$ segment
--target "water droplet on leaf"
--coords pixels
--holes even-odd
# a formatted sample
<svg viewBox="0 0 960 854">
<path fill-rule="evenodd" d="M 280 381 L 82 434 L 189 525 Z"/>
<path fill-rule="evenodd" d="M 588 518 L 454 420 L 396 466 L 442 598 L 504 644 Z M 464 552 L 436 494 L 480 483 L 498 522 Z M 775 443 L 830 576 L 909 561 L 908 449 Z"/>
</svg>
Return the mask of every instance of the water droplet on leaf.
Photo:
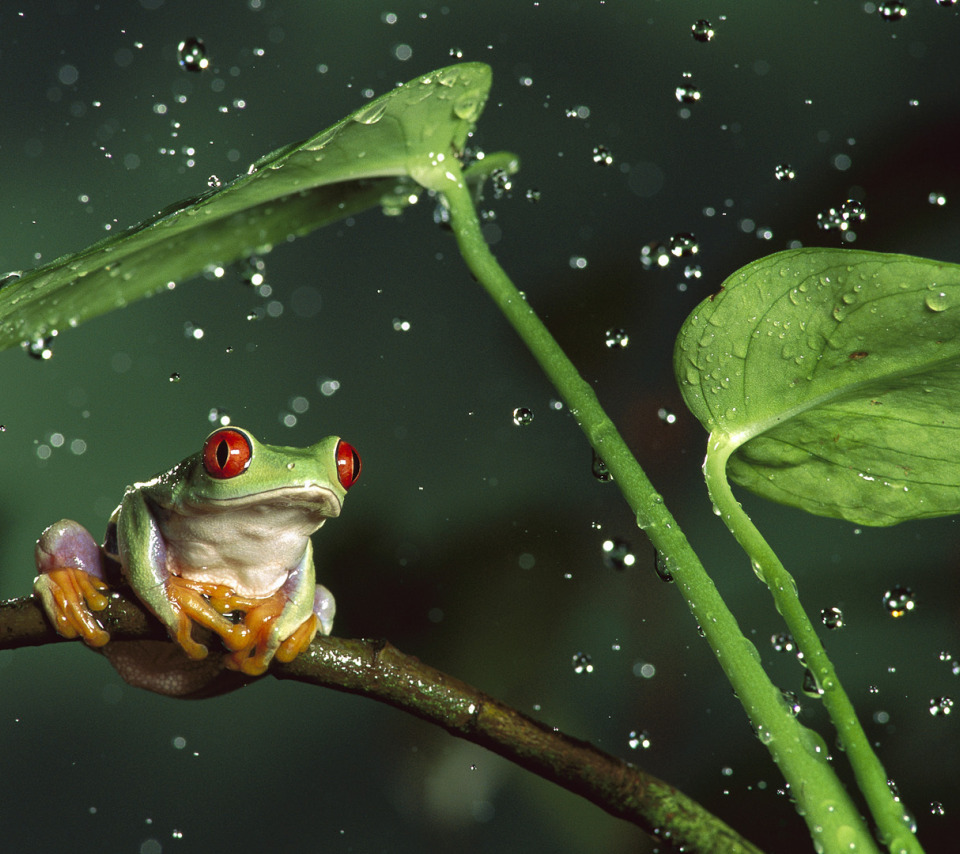
<svg viewBox="0 0 960 854">
<path fill-rule="evenodd" d="M 801 710 L 801 705 L 798 697 L 796 693 L 791 691 L 782 691 L 782 696 L 787 705 L 790 712 L 793 717 L 797 716 Z"/>
<path fill-rule="evenodd" d="M 52 358 L 53 352 L 52 350 L 53 340 L 59 332 L 53 329 L 48 335 L 39 337 L 30 341 L 24 341 L 21 346 L 32 358 L 40 360 L 48 360 Z"/>
<path fill-rule="evenodd" d="M 804 673 L 802 684 L 802 692 L 808 696 L 815 698 L 819 698 L 823 695 L 823 690 L 820 686 L 814 674 L 808 668 Z"/>
<path fill-rule="evenodd" d="M 929 310 L 935 312 L 939 312 L 948 308 L 949 302 L 946 292 L 935 290 L 928 293 L 924 299 L 924 303 Z"/>
<path fill-rule="evenodd" d="M 659 551 L 655 553 L 655 569 L 658 576 L 661 580 L 667 583 L 673 582 L 674 578 L 669 569 L 670 559 Z"/>
<path fill-rule="evenodd" d="M 592 459 L 592 474 L 598 481 L 605 482 L 611 482 L 613 478 L 602 458 L 601 459 L 594 449 Z"/>
</svg>

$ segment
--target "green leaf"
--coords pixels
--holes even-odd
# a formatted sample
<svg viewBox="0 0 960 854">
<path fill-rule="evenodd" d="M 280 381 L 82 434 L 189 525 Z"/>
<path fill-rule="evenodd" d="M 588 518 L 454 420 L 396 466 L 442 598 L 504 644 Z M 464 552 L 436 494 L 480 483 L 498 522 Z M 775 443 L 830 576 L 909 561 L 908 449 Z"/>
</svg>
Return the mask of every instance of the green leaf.
<svg viewBox="0 0 960 854">
<path fill-rule="evenodd" d="M 710 448 L 730 456 L 727 471 L 732 480 L 765 497 L 815 513 L 875 525 L 960 513 L 960 266 L 901 255 L 834 249 L 809 248 L 782 252 L 760 259 L 729 276 L 720 292 L 699 305 L 683 325 L 675 347 L 674 367 L 686 404 L 711 434 Z"/>
<path fill-rule="evenodd" d="M 491 67 L 481 63 L 461 63 L 422 76 L 369 103 L 326 130 L 302 142 L 288 145 L 259 159 L 246 173 L 223 187 L 166 208 L 144 222 L 77 253 L 62 257 L 9 282 L 0 289 L 0 350 L 72 326 L 195 275 L 212 264 L 226 264 L 253 253 L 268 251 L 274 244 L 379 204 L 389 211 L 399 210 L 424 188 L 439 190 L 460 168 L 451 169 L 486 102 L 492 79 Z"/>
</svg>

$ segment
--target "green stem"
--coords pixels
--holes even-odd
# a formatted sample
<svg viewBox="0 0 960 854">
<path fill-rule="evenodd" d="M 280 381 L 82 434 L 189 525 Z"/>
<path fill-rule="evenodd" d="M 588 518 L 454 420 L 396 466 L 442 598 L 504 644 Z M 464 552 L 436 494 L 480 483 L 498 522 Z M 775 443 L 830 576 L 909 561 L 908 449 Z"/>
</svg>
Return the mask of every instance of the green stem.
<svg viewBox="0 0 960 854">
<path fill-rule="evenodd" d="M 777 609 L 784 619 L 803 656 L 803 662 L 817 681 L 824 704 L 836 728 L 841 745 L 849 760 L 881 835 L 892 853 L 915 854 L 923 849 L 906 822 L 904 807 L 896 799 L 887 782 L 888 778 L 883 766 L 872 749 L 855 711 L 817 634 L 799 599 L 796 583 L 733 495 L 725 473 L 728 460 L 737 447 L 727 435 L 710 434 L 704 470 L 705 478 L 711 499 L 733 535 L 750 558 L 758 575 L 770 589 Z"/>
<path fill-rule="evenodd" d="M 819 852 L 877 852 L 876 846 L 857 809 L 827 761 L 822 739 L 793 718 L 779 690 L 773 685 L 760 664 L 759 652 L 741 631 L 686 538 L 590 388 L 522 295 L 518 292 L 485 243 L 469 191 L 458 174 L 451 173 L 443 192 L 450 210 L 452 227 L 467 265 L 520 336 L 565 401 L 595 451 L 601 456 L 636 517 L 667 565 L 692 612 L 758 734 L 789 783 L 798 811 L 803 815 Z"/>
</svg>

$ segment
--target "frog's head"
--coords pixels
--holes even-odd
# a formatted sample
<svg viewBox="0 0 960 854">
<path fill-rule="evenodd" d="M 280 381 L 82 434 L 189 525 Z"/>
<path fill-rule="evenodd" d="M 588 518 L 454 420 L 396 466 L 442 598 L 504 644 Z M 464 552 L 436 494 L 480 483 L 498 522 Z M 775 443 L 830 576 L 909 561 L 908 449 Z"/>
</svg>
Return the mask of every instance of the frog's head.
<svg viewBox="0 0 960 854">
<path fill-rule="evenodd" d="M 360 458 L 352 446 L 338 437 L 331 436 L 305 448 L 280 447 L 258 442 L 251 433 L 241 428 L 231 426 L 218 429 L 206 438 L 201 453 L 185 461 L 177 504 L 184 510 L 196 512 L 253 508 L 298 510 L 313 518 L 316 527 L 325 518 L 339 516 L 346 491 L 358 480 L 361 468 Z"/>
</svg>

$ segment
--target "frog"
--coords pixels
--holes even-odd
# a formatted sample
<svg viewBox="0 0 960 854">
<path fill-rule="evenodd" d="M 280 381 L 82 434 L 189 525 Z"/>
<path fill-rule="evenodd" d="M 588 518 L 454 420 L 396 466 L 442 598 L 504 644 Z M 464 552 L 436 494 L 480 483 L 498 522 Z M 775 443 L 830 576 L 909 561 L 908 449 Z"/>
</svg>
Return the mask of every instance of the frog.
<svg viewBox="0 0 960 854">
<path fill-rule="evenodd" d="M 334 435 L 302 449 L 260 443 L 249 430 L 230 425 L 215 429 L 205 440 L 201 449 L 165 472 L 127 487 L 119 506 L 110 517 L 102 546 L 81 524 L 65 518 L 48 527 L 37 540 L 34 591 L 53 626 L 64 637 L 77 638 L 101 652 L 129 684 L 171 696 L 200 696 L 223 672 L 238 674 L 246 682 L 265 673 L 273 660 L 289 663 L 307 648 L 318 632 L 331 634 L 336 606 L 332 592 L 316 582 L 311 535 L 329 519 L 340 515 L 345 495 L 360 476 L 361 460 L 353 446 Z M 124 582 L 165 627 L 172 641 L 114 641 L 95 615 L 106 608 L 112 588 Z"/>
</svg>

